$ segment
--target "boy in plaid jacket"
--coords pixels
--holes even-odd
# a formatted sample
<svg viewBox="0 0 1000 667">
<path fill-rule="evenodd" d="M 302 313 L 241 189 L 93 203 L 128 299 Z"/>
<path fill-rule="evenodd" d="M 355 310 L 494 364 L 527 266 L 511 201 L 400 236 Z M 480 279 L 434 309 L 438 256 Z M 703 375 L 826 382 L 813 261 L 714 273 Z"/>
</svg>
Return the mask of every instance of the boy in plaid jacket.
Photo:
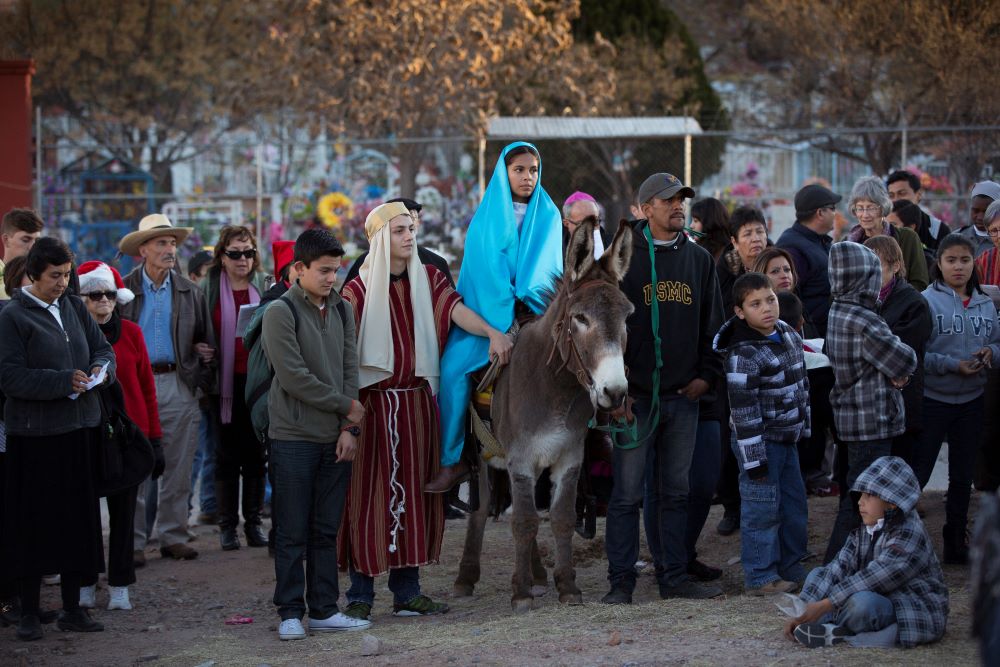
<svg viewBox="0 0 1000 667">
<path fill-rule="evenodd" d="M 785 624 L 785 635 L 811 648 L 846 642 L 856 645 L 910 647 L 939 640 L 944 634 L 949 611 L 948 592 L 937 557 L 923 523 L 914 508 L 922 490 L 911 469 L 900 457 L 886 456 L 878 459 L 858 476 L 852 490 L 861 494 L 859 506 L 864 525 L 851 532 L 845 545 L 830 564 L 810 572 L 799 599 L 807 603 L 805 613 Z M 850 638 L 864 633 L 865 637 Z"/>
<path fill-rule="evenodd" d="M 848 462 L 846 484 L 841 490 L 840 506 L 824 562 L 830 562 L 844 544 L 849 533 L 861 523 L 855 502 L 847 491 L 853 487 L 858 475 L 876 459 L 890 454 L 893 438 L 905 431 L 905 410 L 901 391 L 917 368 L 916 352 L 898 338 L 875 310 L 881 284 L 881 267 L 878 257 L 871 249 L 853 242 L 834 243 L 830 253 L 829 270 L 833 302 L 830 309 L 825 350 L 833 366 L 835 381 L 830 397 L 838 439 L 846 446 Z"/>
</svg>

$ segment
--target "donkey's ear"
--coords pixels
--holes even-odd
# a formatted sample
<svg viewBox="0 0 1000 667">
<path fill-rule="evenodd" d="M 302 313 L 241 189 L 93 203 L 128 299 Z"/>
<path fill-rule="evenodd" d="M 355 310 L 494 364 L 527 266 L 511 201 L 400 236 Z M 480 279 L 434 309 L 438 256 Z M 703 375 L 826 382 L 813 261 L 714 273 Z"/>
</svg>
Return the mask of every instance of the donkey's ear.
<svg viewBox="0 0 1000 667">
<path fill-rule="evenodd" d="M 594 224 L 588 221 L 579 224 L 569 240 L 564 259 L 564 273 L 567 280 L 574 283 L 587 273 L 594 264 Z"/>
<path fill-rule="evenodd" d="M 627 271 L 631 260 L 633 247 L 632 240 L 633 230 L 624 219 L 620 221 L 619 227 L 610 246 L 603 254 L 600 259 L 601 268 L 613 277 L 614 281 L 621 282 Z"/>
</svg>

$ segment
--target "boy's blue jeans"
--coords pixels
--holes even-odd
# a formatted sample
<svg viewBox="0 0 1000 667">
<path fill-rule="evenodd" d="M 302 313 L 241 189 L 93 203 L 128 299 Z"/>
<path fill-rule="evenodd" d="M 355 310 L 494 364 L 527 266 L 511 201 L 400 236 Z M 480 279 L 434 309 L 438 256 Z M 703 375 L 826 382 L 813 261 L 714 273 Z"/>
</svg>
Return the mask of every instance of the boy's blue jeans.
<svg viewBox="0 0 1000 667">
<path fill-rule="evenodd" d="M 768 470 L 766 478 L 754 482 L 742 469 L 739 475 L 739 486 L 741 498 L 741 559 L 744 571 L 746 588 L 757 588 L 780 579 L 797 582 L 805 580 L 805 571 L 801 563 L 807 548 L 807 511 L 806 493 L 800 470 L 796 444 L 773 443 L 765 441 Z M 734 435 L 732 441 L 733 452 L 739 456 Z"/>
<path fill-rule="evenodd" d="M 850 596 L 845 604 L 839 609 L 821 619 L 822 623 L 833 623 L 844 627 L 854 634 L 858 634 L 879 631 L 897 622 L 892 601 L 880 594 L 869 591 L 861 591 Z M 818 576 L 821 568 L 817 568 L 810 572 L 806 580 L 807 585 Z"/>
<path fill-rule="evenodd" d="M 404 604 L 421 594 L 418 567 L 390 568 L 388 575 L 388 586 L 393 595 L 395 603 Z M 346 594 L 348 602 L 362 602 L 373 606 L 375 596 L 374 585 L 374 577 L 360 573 L 349 567 L 349 574 L 351 585 Z"/>
</svg>

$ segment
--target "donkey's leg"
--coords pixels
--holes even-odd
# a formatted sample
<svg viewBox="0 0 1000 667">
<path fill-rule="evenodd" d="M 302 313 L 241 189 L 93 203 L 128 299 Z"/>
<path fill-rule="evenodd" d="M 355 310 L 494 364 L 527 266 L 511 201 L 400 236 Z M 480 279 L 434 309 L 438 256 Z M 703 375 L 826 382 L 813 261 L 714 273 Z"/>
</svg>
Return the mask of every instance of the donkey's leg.
<svg viewBox="0 0 1000 667">
<path fill-rule="evenodd" d="M 487 464 L 481 460 L 479 469 L 478 480 L 479 496 L 480 500 L 478 508 L 467 516 L 467 528 L 462 557 L 460 562 L 458 575 L 454 584 L 454 593 L 460 597 L 469 597 L 473 595 L 475 584 L 479 581 L 481 574 L 481 556 L 485 525 L 489 514 L 490 498 L 489 470 Z"/>
<path fill-rule="evenodd" d="M 531 593 L 532 579 L 531 560 L 539 523 L 534 497 L 534 489 L 536 478 L 532 470 L 517 470 L 509 469 L 513 506 L 512 529 L 515 552 L 515 565 L 512 577 L 512 608 L 517 614 L 531 610 L 533 598 Z"/>
<path fill-rule="evenodd" d="M 576 494 L 582 456 L 569 451 L 551 469 L 551 476 L 555 484 L 550 512 L 550 521 L 556 546 L 554 579 L 561 603 L 582 603 L 582 593 L 575 583 L 575 573 L 572 560 L 572 537 L 575 529 L 576 517 Z"/>
<path fill-rule="evenodd" d="M 535 597 L 539 597 L 545 595 L 548 591 L 548 581 L 547 572 L 541 559 L 536 538 L 532 544 L 531 560 L 532 580 L 531 594 Z"/>
</svg>

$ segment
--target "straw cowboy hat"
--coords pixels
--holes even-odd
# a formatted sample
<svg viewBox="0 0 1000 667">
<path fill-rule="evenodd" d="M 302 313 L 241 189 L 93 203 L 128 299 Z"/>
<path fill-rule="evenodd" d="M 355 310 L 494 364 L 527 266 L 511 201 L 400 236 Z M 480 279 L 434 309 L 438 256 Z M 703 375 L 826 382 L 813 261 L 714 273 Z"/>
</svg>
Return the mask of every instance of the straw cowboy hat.
<svg viewBox="0 0 1000 667">
<path fill-rule="evenodd" d="M 182 243 L 192 231 L 192 227 L 174 227 L 168 218 L 161 214 L 151 214 L 140 220 L 137 231 L 131 232 L 120 240 L 119 249 L 123 255 L 132 256 L 139 256 L 139 247 L 151 239 L 161 236 L 172 236 L 176 238 L 178 245 Z"/>
</svg>

